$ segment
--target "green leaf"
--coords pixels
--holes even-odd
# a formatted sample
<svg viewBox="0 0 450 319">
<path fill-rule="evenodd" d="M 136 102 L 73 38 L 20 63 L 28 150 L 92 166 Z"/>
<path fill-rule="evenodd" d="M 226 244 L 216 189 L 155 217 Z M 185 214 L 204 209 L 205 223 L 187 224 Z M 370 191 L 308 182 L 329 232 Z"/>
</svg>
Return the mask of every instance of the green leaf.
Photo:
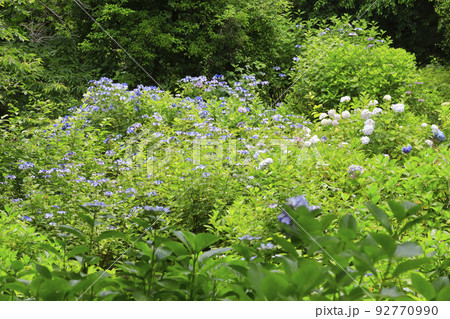
<svg viewBox="0 0 450 319">
<path fill-rule="evenodd" d="M 193 252 L 195 248 L 195 239 L 194 234 L 193 234 L 189 232 L 177 231 L 173 231 L 174 235 L 178 238 L 180 239 L 180 240 L 186 247 L 190 252 Z"/>
<path fill-rule="evenodd" d="M 52 279 L 52 277 L 51 273 L 46 266 L 42 266 L 42 265 L 36 263 L 35 265 L 36 267 L 36 271 L 42 276 L 48 279 Z"/>
<path fill-rule="evenodd" d="M 89 251 L 89 247 L 85 246 L 77 246 L 73 248 L 67 255 L 68 258 L 73 257 L 79 255 L 81 255 Z"/>
<path fill-rule="evenodd" d="M 100 242 L 102 240 L 110 238 L 127 238 L 127 236 L 121 232 L 114 230 L 108 230 L 110 231 L 105 231 L 100 234 L 95 240 L 96 242 Z"/>
<path fill-rule="evenodd" d="M 392 233 L 391 226 L 390 224 L 388 215 L 381 209 L 375 205 L 369 202 L 365 203 L 371 213 L 380 223 L 391 235 Z"/>
<path fill-rule="evenodd" d="M 47 280 L 42 283 L 39 287 L 39 296 L 44 300 L 49 301 L 53 301 L 64 300 L 66 291 L 67 291 L 69 287 L 67 281 L 61 278 L 56 278 L 52 280 Z"/>
<path fill-rule="evenodd" d="M 399 223 L 404 219 L 407 215 L 405 208 L 400 204 L 396 202 L 392 201 L 388 201 L 388 204 L 391 210 Z"/>
<path fill-rule="evenodd" d="M 436 295 L 435 289 L 434 289 L 433 285 L 424 278 L 421 274 L 415 273 L 411 273 L 411 279 L 412 285 L 415 289 L 416 291 L 422 295 L 428 300 L 432 300 Z"/>
<path fill-rule="evenodd" d="M 276 236 L 275 237 L 274 235 L 273 240 L 279 245 L 287 252 L 292 256 L 297 257 L 299 256 L 297 251 L 296 249 L 290 242 L 283 238 Z"/>
<path fill-rule="evenodd" d="M 432 284 L 436 292 L 437 293 L 438 293 L 445 287 L 450 285 L 450 281 L 449 277 L 445 276 L 441 276 L 443 277 L 439 277 L 432 282 Z"/>
<path fill-rule="evenodd" d="M 427 216 L 429 215 L 424 215 L 426 216 L 422 216 L 415 219 L 406 223 L 400 231 L 399 234 L 403 233 L 404 232 L 416 224 L 429 217 Z"/>
<path fill-rule="evenodd" d="M 94 227 L 95 222 L 94 221 L 92 218 L 84 214 L 80 213 L 78 213 L 78 216 L 84 221 L 91 227 Z"/>
<path fill-rule="evenodd" d="M 354 231 L 356 231 L 357 224 L 355 219 L 352 214 L 349 213 L 342 217 L 342 218 L 339 225 L 340 228 L 345 228 L 350 229 Z"/>
<path fill-rule="evenodd" d="M 385 297 L 389 297 L 394 298 L 399 297 L 404 295 L 402 291 L 397 287 L 393 286 L 395 287 L 383 288 L 382 289 L 380 293 L 380 296 Z"/>
<path fill-rule="evenodd" d="M 11 268 L 15 271 L 13 272 L 17 272 L 25 268 L 24 267 L 24 266 L 22 262 L 18 260 L 15 260 L 11 262 Z"/>
<path fill-rule="evenodd" d="M 172 254 L 172 251 L 166 248 L 162 247 L 158 247 L 155 251 L 156 260 L 159 261 L 166 258 Z"/>
<path fill-rule="evenodd" d="M 396 268 L 393 274 L 393 277 L 396 277 L 403 273 L 411 270 L 420 268 L 423 265 L 429 262 L 431 258 L 422 258 L 418 259 L 408 260 L 399 264 Z"/>
<path fill-rule="evenodd" d="M 48 244 L 43 243 L 39 243 L 38 246 L 41 247 L 48 252 L 52 252 L 53 253 L 57 256 L 59 256 L 59 251 L 55 248 L 52 246 Z"/>
<path fill-rule="evenodd" d="M 67 232 L 72 234 L 76 236 L 82 240 L 85 241 L 87 237 L 86 236 L 86 235 L 77 229 L 74 228 L 70 226 L 64 225 L 59 225 L 61 226 L 56 226 L 62 231 Z"/>
<path fill-rule="evenodd" d="M 421 246 L 416 243 L 412 242 L 405 242 L 405 243 L 397 245 L 397 248 L 394 255 L 395 257 L 399 258 L 414 257 L 423 254 L 423 250 Z"/>
<path fill-rule="evenodd" d="M 450 299 L 450 286 L 445 286 L 447 287 L 442 288 L 439 293 L 436 299 L 438 301 L 449 301 Z"/>
<path fill-rule="evenodd" d="M 309 294 L 311 290 L 320 284 L 325 279 L 323 275 L 324 269 L 320 264 L 313 260 L 304 260 L 300 265 L 299 269 L 297 271 L 292 277 L 292 279 L 296 286 L 299 290 L 301 297 Z"/>
<path fill-rule="evenodd" d="M 3 284 L 0 289 L 0 293 L 1 291 L 10 290 L 17 291 L 21 293 L 26 296 L 28 295 L 29 291 L 29 289 L 27 285 L 21 282 L 15 281 L 17 282 Z"/>
<path fill-rule="evenodd" d="M 196 234 L 194 241 L 195 252 L 198 253 L 200 252 L 207 247 L 208 247 L 219 240 L 219 238 L 209 233 L 201 233 L 197 235 Z"/>
<path fill-rule="evenodd" d="M 392 257 L 396 251 L 397 245 L 392 237 L 386 234 L 378 233 L 373 233 L 369 234 L 372 236 L 377 243 L 381 245 L 383 249 L 389 257 Z"/>
<path fill-rule="evenodd" d="M 208 259 L 213 256 L 224 253 L 225 252 L 230 250 L 232 249 L 228 247 L 224 247 L 222 248 L 212 249 L 204 253 L 200 256 L 198 260 L 199 264 L 201 264 L 205 262 Z"/>
<path fill-rule="evenodd" d="M 403 202 L 402 201 L 402 205 L 407 211 L 407 216 L 409 216 L 413 215 L 418 212 L 421 208 L 421 206 L 415 203 L 407 201 Z"/>
</svg>

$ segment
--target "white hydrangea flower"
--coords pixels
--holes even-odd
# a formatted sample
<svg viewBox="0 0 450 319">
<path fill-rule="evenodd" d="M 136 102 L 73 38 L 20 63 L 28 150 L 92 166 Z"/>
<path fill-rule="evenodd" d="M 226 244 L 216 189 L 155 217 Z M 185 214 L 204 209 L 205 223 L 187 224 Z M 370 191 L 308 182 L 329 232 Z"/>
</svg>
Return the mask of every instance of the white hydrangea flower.
<svg viewBox="0 0 450 319">
<path fill-rule="evenodd" d="M 374 110 L 372 112 L 373 115 L 377 115 L 382 113 L 382 109 L 380 108 L 374 108 Z"/>
<path fill-rule="evenodd" d="M 363 134 L 367 136 L 368 135 L 369 135 L 373 134 L 374 130 L 374 126 L 370 125 L 365 125 L 363 129 L 362 130 Z"/>
<path fill-rule="evenodd" d="M 404 106 L 405 108 L 404 104 L 400 103 L 398 104 L 394 104 L 391 106 L 392 110 L 393 110 L 398 113 L 402 113 L 404 110 Z"/>
<path fill-rule="evenodd" d="M 426 128 L 428 126 L 427 123 L 422 123 L 421 126 L 422 128 Z"/>
<path fill-rule="evenodd" d="M 368 109 L 364 109 L 361 113 L 361 118 L 366 120 L 370 118 L 372 114 Z"/>
<path fill-rule="evenodd" d="M 433 124 L 432 126 L 431 124 L 431 129 L 433 134 L 437 134 L 435 133 L 439 132 L 439 128 L 438 126 Z"/>
<path fill-rule="evenodd" d="M 352 99 L 348 96 L 345 96 L 340 99 L 340 103 L 348 102 Z"/>
<path fill-rule="evenodd" d="M 274 162 L 273 161 L 271 158 L 267 158 L 262 161 L 261 161 L 259 165 L 259 169 L 263 169 L 267 167 Z"/>
<path fill-rule="evenodd" d="M 332 109 L 328 111 L 328 116 L 332 118 L 334 118 L 336 114 L 336 111 L 333 109 Z"/>
<path fill-rule="evenodd" d="M 321 120 L 327 117 L 328 115 L 326 113 L 322 113 L 319 115 L 319 119 Z"/>
<path fill-rule="evenodd" d="M 338 126 L 339 125 L 339 121 L 337 120 L 333 120 L 332 123 L 333 126 Z"/>
<path fill-rule="evenodd" d="M 375 121 L 371 119 L 367 119 L 369 120 L 366 120 L 364 124 L 366 125 L 364 126 L 373 126 L 374 128 L 375 124 Z"/>
<path fill-rule="evenodd" d="M 337 114 L 335 114 L 334 119 L 334 120 L 339 121 L 341 119 L 341 115 Z"/>
<path fill-rule="evenodd" d="M 370 138 L 366 136 L 362 136 L 364 137 L 360 137 L 362 138 L 360 139 L 362 144 L 364 144 L 364 145 L 369 143 L 370 142 Z"/>
<path fill-rule="evenodd" d="M 392 99 L 390 95 L 386 95 L 382 98 L 386 101 L 391 101 L 391 99 Z"/>
<path fill-rule="evenodd" d="M 378 101 L 376 100 L 372 100 L 368 102 L 370 103 L 367 105 L 372 106 L 378 105 Z"/>
<path fill-rule="evenodd" d="M 309 141 L 310 143 L 314 145 L 318 143 L 319 141 L 320 143 L 320 140 L 317 135 L 314 135 Z"/>
<path fill-rule="evenodd" d="M 425 143 L 430 147 L 434 146 L 433 145 L 433 142 L 432 141 L 427 139 L 426 141 L 425 139 Z"/>
<path fill-rule="evenodd" d="M 305 147 L 309 147 L 313 144 L 309 141 L 305 141 L 307 142 L 304 142 L 304 145 Z"/>
<path fill-rule="evenodd" d="M 328 118 L 329 119 L 324 119 L 321 121 L 321 125 L 325 126 L 330 125 L 331 125 L 333 121 L 332 120 Z"/>
<path fill-rule="evenodd" d="M 343 111 L 342 114 L 342 118 L 345 119 L 346 119 L 350 118 L 351 115 L 349 111 Z"/>
</svg>

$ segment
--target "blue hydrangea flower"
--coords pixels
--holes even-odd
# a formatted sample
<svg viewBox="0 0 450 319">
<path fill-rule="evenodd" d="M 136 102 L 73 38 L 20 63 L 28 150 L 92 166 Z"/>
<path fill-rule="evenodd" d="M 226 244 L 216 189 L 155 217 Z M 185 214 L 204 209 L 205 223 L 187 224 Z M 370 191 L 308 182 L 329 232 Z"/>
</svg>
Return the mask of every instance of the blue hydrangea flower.
<svg viewBox="0 0 450 319">
<path fill-rule="evenodd" d="M 30 221 L 28 222 L 32 221 L 32 218 L 28 216 L 24 216 L 23 215 L 22 220 L 26 221 Z"/>
<path fill-rule="evenodd" d="M 320 208 L 319 206 L 315 206 L 311 205 L 310 207 L 308 200 L 303 196 L 305 195 L 299 195 L 301 196 L 296 196 L 288 199 L 286 203 L 289 206 L 294 209 L 296 209 L 301 206 L 305 206 L 309 211 L 312 211 Z M 292 221 L 292 220 L 288 213 L 283 210 L 283 212 L 279 214 L 277 218 L 280 223 L 283 223 L 287 225 L 291 225 Z"/>
<path fill-rule="evenodd" d="M 403 153 L 407 154 L 411 152 L 412 148 L 412 146 L 410 145 L 407 146 L 402 148 Z"/>
<path fill-rule="evenodd" d="M 262 243 L 260 247 L 257 248 L 260 250 L 270 250 L 275 248 L 275 246 L 271 243 L 270 242 L 266 244 Z"/>
<path fill-rule="evenodd" d="M 244 235 L 246 236 L 240 237 L 237 238 L 242 241 L 247 241 L 245 240 L 249 241 L 262 239 L 261 238 L 260 236 L 255 237 L 257 236 Z"/>
<path fill-rule="evenodd" d="M 446 140 L 446 138 L 443 132 L 439 130 L 439 131 L 434 134 L 434 135 L 436 138 L 438 140 L 442 142 Z"/>
<path fill-rule="evenodd" d="M 23 163 L 19 166 L 19 169 L 23 170 L 26 169 L 32 168 L 36 166 L 33 163 L 29 162 L 25 162 Z"/>
</svg>

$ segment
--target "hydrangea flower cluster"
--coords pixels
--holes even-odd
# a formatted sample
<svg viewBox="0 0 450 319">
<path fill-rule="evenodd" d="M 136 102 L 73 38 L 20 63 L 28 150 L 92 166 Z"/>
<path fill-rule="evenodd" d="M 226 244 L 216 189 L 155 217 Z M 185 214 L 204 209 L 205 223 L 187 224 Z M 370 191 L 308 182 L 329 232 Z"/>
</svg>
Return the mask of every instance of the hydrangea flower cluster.
<svg viewBox="0 0 450 319">
<path fill-rule="evenodd" d="M 432 125 L 431 128 L 434 135 L 434 136 L 437 140 L 442 142 L 446 140 L 445 134 L 439 129 L 437 125 Z"/>
<path fill-rule="evenodd" d="M 321 208 L 318 206 L 314 206 L 312 205 L 310 206 L 308 201 L 303 194 L 299 196 L 292 197 L 287 200 L 286 204 L 291 207 L 291 208 L 296 209 L 301 206 L 304 206 L 310 211 L 316 210 Z M 280 223 L 283 223 L 287 225 L 291 225 L 292 221 L 291 217 L 289 215 L 286 211 L 283 210 L 283 212 L 279 214 L 277 218 Z"/>
<path fill-rule="evenodd" d="M 347 171 L 351 176 L 352 180 L 353 179 L 355 178 L 357 173 L 359 173 L 359 176 L 364 170 L 364 168 L 362 166 L 358 165 L 350 165 Z"/>
<path fill-rule="evenodd" d="M 398 113 L 402 113 L 404 111 L 405 105 L 401 103 L 397 104 L 393 104 L 391 107 L 391 109 Z"/>
<path fill-rule="evenodd" d="M 411 152 L 412 148 L 412 147 L 413 146 L 409 145 L 402 148 L 403 153 L 407 154 Z"/>
</svg>

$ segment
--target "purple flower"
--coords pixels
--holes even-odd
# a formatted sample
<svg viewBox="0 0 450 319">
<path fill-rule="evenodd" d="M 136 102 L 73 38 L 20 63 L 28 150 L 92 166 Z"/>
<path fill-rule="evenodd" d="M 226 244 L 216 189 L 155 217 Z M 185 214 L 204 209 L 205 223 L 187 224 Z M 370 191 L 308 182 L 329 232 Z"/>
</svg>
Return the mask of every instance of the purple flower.
<svg viewBox="0 0 450 319">
<path fill-rule="evenodd" d="M 407 154 L 411 152 L 412 148 L 412 147 L 413 146 L 409 145 L 405 147 L 404 146 L 402 150 L 403 152 L 403 153 Z"/>
<path fill-rule="evenodd" d="M 22 220 L 26 221 L 30 221 L 28 222 L 32 221 L 32 218 L 28 216 L 24 216 L 23 215 Z"/>
<path fill-rule="evenodd" d="M 442 142 L 443 140 L 444 142 L 446 138 L 443 132 L 439 130 L 440 131 L 438 131 L 433 135 L 437 138 L 436 139 Z"/>
<path fill-rule="evenodd" d="M 312 211 L 321 208 L 318 206 L 309 206 L 308 200 L 302 195 L 300 196 L 296 196 L 288 199 L 286 203 L 289 206 L 294 209 L 296 209 L 301 206 L 305 206 L 309 211 Z M 283 224 L 290 225 L 292 221 L 292 220 L 288 213 L 287 212 L 283 210 L 283 212 L 279 214 L 277 218 L 280 223 L 285 223 Z"/>
</svg>

